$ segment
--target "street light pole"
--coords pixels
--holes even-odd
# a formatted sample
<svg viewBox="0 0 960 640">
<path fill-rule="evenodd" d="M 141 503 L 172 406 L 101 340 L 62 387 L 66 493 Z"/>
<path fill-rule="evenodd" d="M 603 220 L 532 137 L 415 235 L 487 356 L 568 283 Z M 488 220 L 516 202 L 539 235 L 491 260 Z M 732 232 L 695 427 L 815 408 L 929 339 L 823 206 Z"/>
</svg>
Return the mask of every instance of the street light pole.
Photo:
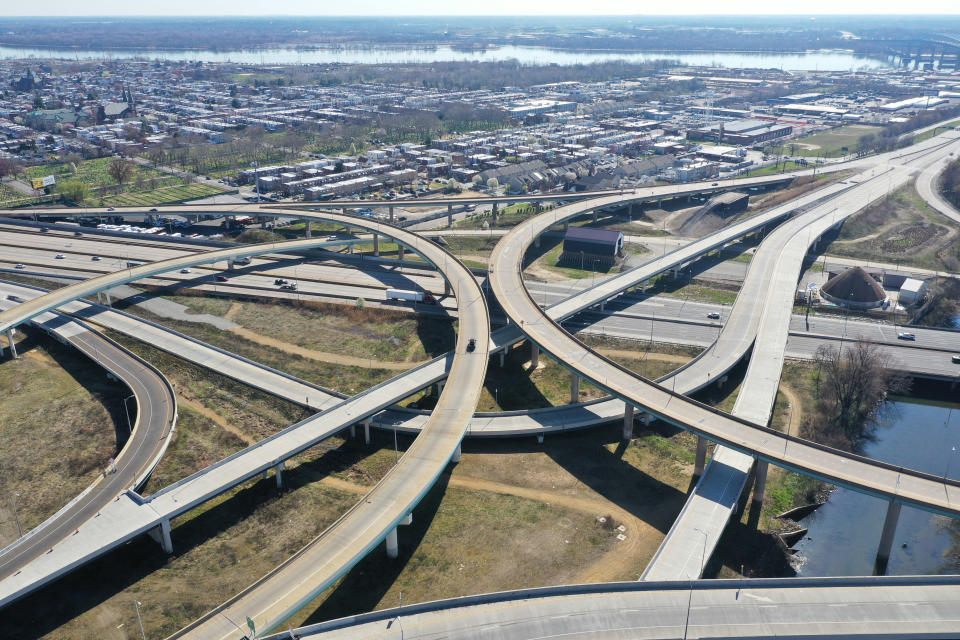
<svg viewBox="0 0 960 640">
<path fill-rule="evenodd" d="M 141 602 L 136 599 L 135 603 L 138 621 L 140 628 L 141 632 L 142 640 L 146 640 L 146 636 L 143 624 L 140 610 Z"/>
<path fill-rule="evenodd" d="M 128 403 L 129 399 L 136 397 L 132 394 L 125 398 L 123 402 L 125 410 L 128 425 L 128 436 L 132 435 L 132 423 L 129 410 Z"/>
<path fill-rule="evenodd" d="M 16 524 L 17 524 L 19 537 L 23 536 L 22 528 L 21 524 L 19 520 L 17 509 L 17 498 L 20 497 L 20 493 L 13 493 L 13 508 Z"/>
</svg>

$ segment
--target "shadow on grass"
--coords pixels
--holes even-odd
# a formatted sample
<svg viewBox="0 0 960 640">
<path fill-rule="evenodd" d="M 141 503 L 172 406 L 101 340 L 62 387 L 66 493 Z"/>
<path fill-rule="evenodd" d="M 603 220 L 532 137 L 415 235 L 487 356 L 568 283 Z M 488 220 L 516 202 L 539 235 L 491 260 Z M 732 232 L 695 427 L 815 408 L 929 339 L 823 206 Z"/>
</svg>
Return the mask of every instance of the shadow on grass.
<svg viewBox="0 0 960 640">
<path fill-rule="evenodd" d="M 413 521 L 411 525 L 398 527 L 399 556 L 395 559 L 386 558 L 384 544 L 376 547 L 344 576 L 339 583 L 318 597 L 317 604 L 303 623 L 307 625 L 323 621 L 366 612 L 374 609 L 395 582 L 424 538 L 436 515 L 441 502 L 446 492 L 450 477 L 446 471 L 440 475 L 436 482 L 413 511 Z"/>
</svg>

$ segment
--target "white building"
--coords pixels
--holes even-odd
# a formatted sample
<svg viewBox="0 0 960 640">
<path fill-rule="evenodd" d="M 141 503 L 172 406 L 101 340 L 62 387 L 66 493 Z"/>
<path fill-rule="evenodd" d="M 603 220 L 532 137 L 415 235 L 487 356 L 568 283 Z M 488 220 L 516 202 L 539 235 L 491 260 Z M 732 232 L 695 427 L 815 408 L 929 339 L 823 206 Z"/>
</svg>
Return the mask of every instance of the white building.
<svg viewBox="0 0 960 640">
<path fill-rule="evenodd" d="M 905 307 L 913 305 L 920 301 L 926 293 L 927 285 L 925 281 L 909 278 L 904 280 L 899 290 L 899 304 Z"/>
</svg>

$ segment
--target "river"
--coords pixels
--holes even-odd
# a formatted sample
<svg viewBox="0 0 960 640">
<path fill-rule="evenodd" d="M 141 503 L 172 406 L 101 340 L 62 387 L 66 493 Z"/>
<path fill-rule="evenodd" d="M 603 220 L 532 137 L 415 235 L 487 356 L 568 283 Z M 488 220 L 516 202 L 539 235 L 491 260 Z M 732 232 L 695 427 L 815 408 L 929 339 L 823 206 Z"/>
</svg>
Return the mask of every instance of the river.
<svg viewBox="0 0 960 640">
<path fill-rule="evenodd" d="M 800 523 L 809 529 L 808 537 L 797 543 L 800 576 L 828 576 L 871 575 L 887 506 L 887 501 L 838 487 L 831 495 L 828 502 Z M 960 480 L 960 403 L 931 402 L 898 398 L 888 402 L 886 410 L 875 426 L 872 439 L 864 445 L 862 453 L 870 458 Z M 887 575 L 942 574 L 960 572 L 957 558 L 949 558 L 953 541 L 948 529 L 952 520 L 914 508 L 904 506 L 901 512 L 887 569 Z M 960 521 L 951 523 L 960 532 Z"/>
<path fill-rule="evenodd" d="M 232 62 L 274 64 L 348 63 L 378 64 L 397 63 L 431 63 L 445 61 L 489 61 L 516 60 L 523 64 L 536 65 L 556 64 L 561 65 L 584 64 L 617 60 L 640 63 L 661 59 L 677 60 L 684 65 L 721 67 L 734 69 L 751 68 L 773 68 L 793 71 L 804 70 L 836 71 L 889 68 L 890 64 L 884 60 L 858 56 L 848 51 L 824 50 L 796 53 L 684 52 L 630 52 L 557 50 L 539 47 L 504 46 L 481 50 L 460 50 L 445 46 L 417 48 L 413 47 L 366 47 L 299 50 L 288 48 L 245 51 L 75 50 L 0 46 L 0 59 L 58 58 L 63 59 L 119 59 L 135 57 L 176 61 Z"/>
</svg>

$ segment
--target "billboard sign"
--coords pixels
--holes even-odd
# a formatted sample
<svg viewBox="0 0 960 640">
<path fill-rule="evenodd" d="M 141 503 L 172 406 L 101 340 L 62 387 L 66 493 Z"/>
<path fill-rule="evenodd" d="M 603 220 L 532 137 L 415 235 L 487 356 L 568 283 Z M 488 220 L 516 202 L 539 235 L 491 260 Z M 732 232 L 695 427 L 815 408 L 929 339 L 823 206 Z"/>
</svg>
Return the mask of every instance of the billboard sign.
<svg viewBox="0 0 960 640">
<path fill-rule="evenodd" d="M 46 187 L 52 186 L 56 184 L 56 180 L 54 175 L 50 175 L 39 178 L 35 178 L 31 180 L 31 185 L 34 190 L 40 190 Z"/>
</svg>

